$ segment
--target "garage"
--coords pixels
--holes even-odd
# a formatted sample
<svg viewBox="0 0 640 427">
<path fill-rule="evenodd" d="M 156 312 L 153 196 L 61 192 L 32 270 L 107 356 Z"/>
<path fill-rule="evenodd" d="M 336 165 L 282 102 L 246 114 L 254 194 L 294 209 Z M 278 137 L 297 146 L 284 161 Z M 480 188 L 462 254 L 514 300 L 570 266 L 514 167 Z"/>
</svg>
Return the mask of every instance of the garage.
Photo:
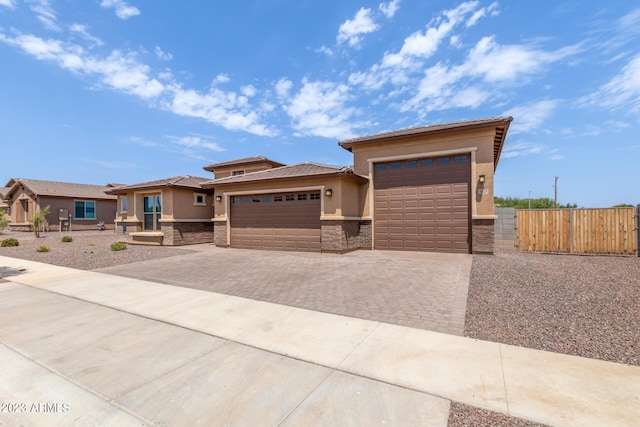
<svg viewBox="0 0 640 427">
<path fill-rule="evenodd" d="M 303 192 L 279 193 L 233 196 L 230 197 L 230 246 L 236 248 L 281 250 L 321 252 L 321 206 L 320 191 L 307 191 Z"/>
<path fill-rule="evenodd" d="M 471 163 L 469 154 L 456 154 L 456 155 L 382 162 L 374 164 L 374 249 L 470 253 L 470 196 Z"/>
</svg>

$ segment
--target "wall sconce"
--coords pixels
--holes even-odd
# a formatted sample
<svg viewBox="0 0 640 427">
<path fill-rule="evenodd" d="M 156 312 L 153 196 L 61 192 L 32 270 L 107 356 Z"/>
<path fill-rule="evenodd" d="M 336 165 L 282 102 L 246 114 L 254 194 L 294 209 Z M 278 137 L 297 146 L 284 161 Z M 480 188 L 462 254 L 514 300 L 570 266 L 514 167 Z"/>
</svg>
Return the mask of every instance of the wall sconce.
<svg viewBox="0 0 640 427">
<path fill-rule="evenodd" d="M 325 196 L 327 197 L 331 197 L 332 195 L 332 189 L 326 189 L 325 192 Z"/>
<path fill-rule="evenodd" d="M 216 198 L 216 202 L 221 202 L 222 200 L 222 196 L 220 195 L 216 195 L 215 200 Z"/>
<path fill-rule="evenodd" d="M 485 182 L 485 176 L 486 175 L 482 174 L 478 176 L 480 177 L 479 178 L 478 182 L 482 184 L 486 183 Z"/>
</svg>

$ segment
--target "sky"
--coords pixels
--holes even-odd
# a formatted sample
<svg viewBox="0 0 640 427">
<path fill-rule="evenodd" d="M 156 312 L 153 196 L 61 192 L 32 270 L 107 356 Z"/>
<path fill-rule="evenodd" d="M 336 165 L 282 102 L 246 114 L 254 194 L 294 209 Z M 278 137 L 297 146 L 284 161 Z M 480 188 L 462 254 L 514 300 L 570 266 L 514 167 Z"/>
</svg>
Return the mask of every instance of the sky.
<svg viewBox="0 0 640 427">
<path fill-rule="evenodd" d="M 392 130 L 462 120 L 506 116 L 513 118 L 496 173 L 495 195 L 502 197 L 554 197 L 554 179 L 558 176 L 558 201 L 586 207 L 606 207 L 621 203 L 640 204 L 640 0 L 505 1 L 396 0 L 386 1 L 239 0 L 235 2 L 130 0 L 0 0 L 0 181 L 2 186 L 13 177 L 98 184 L 115 183 L 129 184 L 180 175 L 212 177 L 202 166 L 257 154 L 287 164 L 309 161 L 335 165 L 352 165 L 352 154 L 337 146 L 340 140 Z"/>
</svg>

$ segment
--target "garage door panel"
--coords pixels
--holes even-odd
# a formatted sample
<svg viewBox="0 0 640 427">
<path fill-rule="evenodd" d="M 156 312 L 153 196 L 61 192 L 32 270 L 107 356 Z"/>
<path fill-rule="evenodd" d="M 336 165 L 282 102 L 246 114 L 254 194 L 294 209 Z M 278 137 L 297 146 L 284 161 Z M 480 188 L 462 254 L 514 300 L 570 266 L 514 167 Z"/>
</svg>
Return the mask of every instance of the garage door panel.
<svg viewBox="0 0 640 427">
<path fill-rule="evenodd" d="M 376 248 L 411 250 L 433 250 L 451 252 L 469 252 L 470 209 L 470 164 L 468 156 L 461 160 L 456 156 L 445 156 L 440 158 L 411 160 L 399 162 L 388 162 L 382 166 L 376 165 L 374 171 L 374 242 Z"/>
<path fill-rule="evenodd" d="M 239 248 L 315 251 L 320 251 L 320 201 L 318 192 L 298 192 L 267 195 L 233 197 L 231 207 L 231 246 Z M 274 196 L 281 196 L 282 202 L 276 202 Z M 293 196 L 293 200 L 286 200 L 288 196 Z M 315 194 L 312 200 L 310 194 Z"/>
</svg>

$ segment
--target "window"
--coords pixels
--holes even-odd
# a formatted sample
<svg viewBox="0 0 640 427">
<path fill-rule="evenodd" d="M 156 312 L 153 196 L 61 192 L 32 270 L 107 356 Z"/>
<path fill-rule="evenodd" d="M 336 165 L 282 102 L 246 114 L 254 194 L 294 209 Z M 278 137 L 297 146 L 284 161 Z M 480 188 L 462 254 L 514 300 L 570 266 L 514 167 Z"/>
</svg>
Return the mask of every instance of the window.
<svg viewBox="0 0 640 427">
<path fill-rule="evenodd" d="M 231 175 L 234 176 L 244 175 L 245 171 L 243 170 L 235 170 L 237 171 L 232 171 Z"/>
<path fill-rule="evenodd" d="M 385 163 L 377 163 L 375 166 L 375 170 L 379 171 L 386 170 L 387 168 L 387 164 Z"/>
<path fill-rule="evenodd" d="M 300 200 L 307 200 L 307 194 L 298 194 L 297 199 Z"/>
<path fill-rule="evenodd" d="M 286 195 L 285 198 L 286 201 L 294 201 L 295 199 L 295 195 Z"/>
<path fill-rule="evenodd" d="M 95 201 L 75 201 L 75 219 L 95 219 Z"/>
<path fill-rule="evenodd" d="M 206 206 L 206 194 L 202 193 L 194 193 L 194 205 L 199 206 Z"/>
<path fill-rule="evenodd" d="M 241 202 L 241 199 L 238 197 L 231 197 L 231 200 L 232 204 L 237 204 Z"/>
<path fill-rule="evenodd" d="M 320 198 L 320 193 L 314 193 L 310 194 L 310 200 L 319 200 Z"/>
<path fill-rule="evenodd" d="M 126 196 L 121 196 L 121 212 L 127 212 L 128 210 L 128 197 Z"/>
<path fill-rule="evenodd" d="M 160 223 L 162 208 L 161 197 L 160 193 L 155 195 L 149 195 L 143 197 L 143 212 L 144 218 L 143 229 L 146 231 L 156 231 L 161 229 L 161 223 Z"/>
<path fill-rule="evenodd" d="M 390 163 L 390 168 L 393 169 L 397 169 L 401 168 L 402 163 L 400 162 L 394 162 Z"/>
<path fill-rule="evenodd" d="M 465 155 L 454 156 L 454 162 L 457 163 L 467 163 L 468 161 L 468 157 L 469 156 Z"/>
<path fill-rule="evenodd" d="M 422 159 L 420 162 L 420 166 L 422 167 L 426 167 L 434 165 L 433 164 L 433 160 L 431 159 Z"/>
<path fill-rule="evenodd" d="M 261 198 L 259 197 L 253 197 L 252 200 L 253 203 L 259 203 L 261 202 Z"/>
<path fill-rule="evenodd" d="M 417 161 L 415 160 L 410 160 L 405 162 L 405 168 L 413 168 L 417 167 Z"/>
<path fill-rule="evenodd" d="M 442 157 L 435 160 L 438 165 L 444 165 L 449 164 L 450 160 L 450 158 L 448 157 Z"/>
<path fill-rule="evenodd" d="M 274 202 L 282 202 L 283 200 L 283 196 L 279 195 L 280 196 L 276 195 L 278 196 L 274 196 Z"/>
<path fill-rule="evenodd" d="M 262 200 L 264 201 L 262 202 L 269 203 L 267 202 L 272 202 L 273 199 L 272 196 L 263 196 Z"/>
</svg>

